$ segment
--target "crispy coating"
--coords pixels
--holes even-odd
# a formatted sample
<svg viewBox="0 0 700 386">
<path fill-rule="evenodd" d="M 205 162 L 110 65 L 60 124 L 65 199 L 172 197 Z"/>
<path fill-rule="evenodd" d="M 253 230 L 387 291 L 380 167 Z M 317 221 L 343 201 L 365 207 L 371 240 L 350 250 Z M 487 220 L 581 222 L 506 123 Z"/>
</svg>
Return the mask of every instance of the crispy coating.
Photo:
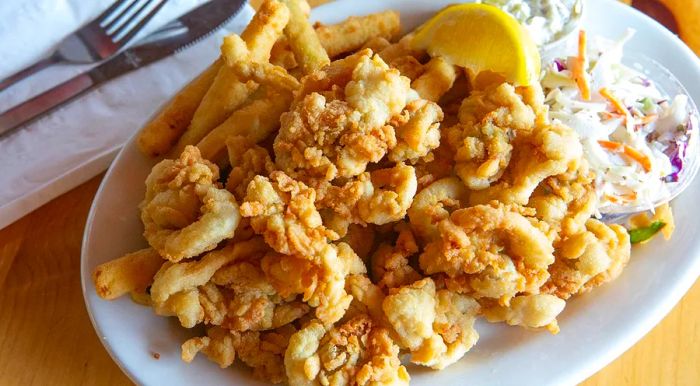
<svg viewBox="0 0 700 386">
<path fill-rule="evenodd" d="M 442 369 L 459 360 L 478 341 L 478 335 L 473 326 L 476 315 L 479 311 L 479 305 L 473 298 L 444 289 L 436 291 L 435 284 L 429 277 L 396 290 L 384 299 L 382 306 L 388 320 L 399 338 L 398 345 L 411 351 L 411 362 L 436 369 Z"/>
<path fill-rule="evenodd" d="M 441 108 L 435 103 L 427 101 L 423 99 L 418 99 L 408 103 L 402 113 L 393 119 L 391 123 L 395 128 L 397 140 L 397 145 L 389 152 L 388 159 L 394 162 L 407 161 L 415 163 L 422 158 L 428 156 L 430 152 L 438 147 L 440 143 L 440 122 L 443 118 L 443 114 Z"/>
<path fill-rule="evenodd" d="M 347 232 L 340 241 L 347 243 L 363 262 L 367 263 L 374 245 L 375 233 L 374 227 L 370 225 L 368 226 L 364 226 L 357 224 L 351 224 L 348 228 Z"/>
<path fill-rule="evenodd" d="M 233 237 L 240 219 L 238 205 L 233 195 L 218 186 L 218 168 L 202 158 L 197 148 L 188 145 L 177 160 L 164 160 L 154 167 L 146 182 L 146 196 L 141 205 L 141 219 L 144 225 L 144 236 L 152 247 L 163 257 L 174 262 L 193 257 L 213 249 L 222 241 Z"/>
<path fill-rule="evenodd" d="M 217 60 L 176 94 L 168 104 L 164 106 L 156 116 L 142 128 L 137 139 L 137 144 L 141 152 L 150 157 L 157 157 L 167 154 L 187 128 L 193 117 L 196 110 L 210 87 L 223 64 L 221 60 Z"/>
<path fill-rule="evenodd" d="M 342 54 L 356 50 L 364 45 L 373 38 L 382 38 L 391 40 L 397 36 L 400 30 L 400 21 L 398 12 L 392 11 L 385 11 L 379 13 L 356 17 L 352 16 L 339 24 L 331 25 L 316 25 L 316 33 L 322 45 L 330 57 L 333 58 Z"/>
<path fill-rule="evenodd" d="M 348 275 L 366 273 L 366 269 L 363 263 L 347 244 L 343 243 L 327 244 L 320 252 L 318 262 L 298 257 L 274 253 L 267 254 L 262 260 L 262 268 L 267 278 L 279 294 L 284 297 L 301 294 L 304 302 L 315 308 L 315 316 L 325 324 L 332 324 L 341 318 L 349 306 L 353 298 L 345 291 L 345 280 Z"/>
<path fill-rule="evenodd" d="M 237 261 L 218 270 L 212 278 L 212 283 L 229 289 L 224 298 L 226 312 L 220 324 L 229 330 L 242 332 L 251 330 L 257 331 L 277 328 L 292 322 L 309 312 L 311 308 L 293 296 L 283 297 L 278 294 L 272 285 L 267 279 L 261 267 L 261 254 L 256 256 L 250 256 L 244 261 Z"/>
<path fill-rule="evenodd" d="M 400 163 L 393 167 L 385 169 L 379 169 L 371 172 L 368 179 L 366 174 L 360 177 L 364 187 L 363 194 L 357 205 L 359 216 L 364 222 L 381 225 L 402 219 L 410 206 L 417 189 L 417 181 L 414 167 Z"/>
<path fill-rule="evenodd" d="M 115 299 L 129 292 L 135 292 L 142 293 L 153 281 L 153 277 L 165 261 L 156 251 L 151 248 L 147 248 L 135 252 L 129 253 L 121 257 L 99 265 L 93 273 L 92 278 L 97 294 L 104 299 Z"/>
<path fill-rule="evenodd" d="M 555 317 L 562 312 L 565 306 L 565 301 L 553 295 L 548 294 L 518 295 L 512 299 L 509 306 L 496 305 L 482 308 L 482 313 L 489 322 L 498 322 L 505 321 L 507 324 L 521 326 L 527 328 L 545 328 L 553 334 L 559 333 L 559 328 Z"/>
<path fill-rule="evenodd" d="M 217 271 L 226 264 L 231 262 L 243 256 L 246 256 L 257 251 L 266 250 L 266 246 L 260 239 L 254 239 L 246 242 L 232 243 L 222 249 L 210 252 L 199 260 L 179 263 L 165 263 L 156 274 L 151 289 L 151 296 L 155 302 L 165 302 L 172 294 L 206 284 Z"/>
<path fill-rule="evenodd" d="M 256 175 L 261 175 L 267 177 L 276 169 L 266 149 L 252 143 L 246 137 L 240 136 L 231 136 L 226 141 L 226 145 L 229 161 L 232 168 L 226 182 L 226 189 L 232 193 L 241 202 L 244 200 L 247 187 Z"/>
<path fill-rule="evenodd" d="M 463 101 L 459 111 L 459 124 L 448 129 L 448 140 L 455 150 L 455 172 L 471 190 L 485 189 L 502 176 L 510 161 L 512 154 L 513 147 L 511 143 L 517 136 L 529 134 L 532 130 L 535 120 L 535 115 L 531 108 L 524 103 L 513 86 L 505 83 L 498 86 L 493 86 L 481 91 L 477 90 L 472 92 L 470 96 Z"/>
<path fill-rule="evenodd" d="M 548 177 L 562 174 L 571 169 L 575 169 L 582 159 L 583 151 L 577 135 L 571 128 L 558 124 L 536 126 L 531 135 L 517 139 L 511 160 L 506 171 L 497 183 L 485 189 L 473 192 L 470 196 L 470 203 L 473 205 L 487 202 L 495 199 L 507 204 L 512 203 L 525 205 L 540 182 Z"/>
<path fill-rule="evenodd" d="M 426 64 L 424 72 L 412 82 L 412 88 L 415 89 L 421 98 L 434 102 L 438 102 L 447 91 L 451 89 L 457 77 L 458 72 L 454 66 L 450 64 L 441 57 L 434 57 Z"/>
<path fill-rule="evenodd" d="M 229 367 L 234 362 L 236 354 L 233 342 L 233 336 L 226 330 L 219 327 L 213 327 L 207 330 L 207 336 L 192 338 L 183 343 L 181 347 L 182 353 L 182 360 L 189 363 L 193 360 L 198 352 L 201 352 L 211 360 L 218 364 L 222 368 Z"/>
<path fill-rule="evenodd" d="M 446 177 L 432 183 L 421 190 L 416 195 L 408 211 L 408 215 L 413 230 L 424 240 L 429 241 L 439 236 L 438 224 L 443 220 L 448 218 L 450 214 L 449 208 L 459 208 L 467 199 L 468 190 L 458 178 L 454 177 Z"/>
<path fill-rule="evenodd" d="M 556 261 L 550 266 L 549 270 L 551 277 L 542 287 L 542 292 L 553 294 L 564 300 L 574 295 L 589 291 L 593 288 L 615 279 L 622 271 L 629 260 L 631 252 L 631 246 L 628 233 L 622 226 L 615 224 L 607 225 L 595 219 L 589 219 L 586 223 L 586 231 L 572 236 L 562 241 L 556 253 Z"/>
<path fill-rule="evenodd" d="M 255 332 L 233 333 L 233 343 L 237 354 L 241 361 L 253 369 L 253 376 L 258 379 L 276 384 L 283 383 L 286 379 L 284 360 L 284 355 L 289 343 L 291 336 L 296 332 L 296 328 L 292 325 L 288 324 L 274 330 L 262 332 Z"/>
<path fill-rule="evenodd" d="M 371 261 L 371 270 L 372 276 L 377 284 L 382 288 L 394 288 L 410 284 L 422 278 L 421 276 L 409 263 L 409 257 L 415 255 L 419 250 L 416 240 L 409 226 L 403 222 L 396 226 L 399 234 L 394 245 L 388 243 L 384 243 L 379 246 L 373 255 Z"/>
<path fill-rule="evenodd" d="M 283 254 L 294 255 L 314 259 L 319 251 L 325 247 L 328 239 L 334 240 L 338 238 L 337 234 L 323 226 L 321 217 L 315 206 L 316 192 L 304 184 L 291 178 L 283 172 L 276 171 L 271 173 L 269 178 L 258 175 L 249 183 L 244 201 L 241 207 L 242 216 L 250 218 L 250 223 L 256 233 L 263 235 L 267 243 L 276 251 Z"/>
<path fill-rule="evenodd" d="M 548 223 L 556 233 L 555 242 L 585 231 L 585 225 L 587 220 L 592 217 L 598 205 L 598 201 L 594 184 L 595 174 L 590 171 L 587 160 L 582 159 L 577 168 L 562 174 L 545 179 L 535 190 L 529 200 L 528 205 L 536 210 L 536 217 Z"/>
<path fill-rule="evenodd" d="M 388 336 L 387 330 L 374 324 L 371 318 L 366 315 L 358 315 L 350 320 L 327 331 L 321 322 L 314 321 L 291 337 L 285 356 L 286 373 L 290 384 L 295 385 L 407 385 L 410 377 L 398 358 L 399 349 Z"/>
<path fill-rule="evenodd" d="M 307 180 L 313 178 L 330 181 L 338 177 L 348 178 L 362 174 L 369 162 L 378 162 L 396 143 L 394 128 L 387 124 L 391 117 L 400 113 L 406 105 L 410 87 L 408 79 L 401 76 L 397 70 L 391 69 L 379 57 L 366 50 L 337 62 L 305 79 L 298 101 L 294 103 L 290 111 L 282 116 L 280 130 L 274 142 L 274 151 L 277 165 L 289 175 Z M 334 86 L 334 92 L 328 92 Z"/>
<path fill-rule="evenodd" d="M 524 291 L 537 294 L 538 289 L 548 278 L 547 268 L 554 260 L 552 243 L 537 225 L 537 220 L 523 215 L 520 211 L 529 214 L 526 210 L 517 207 L 494 203 L 490 205 L 480 205 L 455 211 L 446 219 L 440 222 L 438 228 L 440 237 L 427 244 L 419 259 L 421 268 L 428 274 L 443 272 L 452 279 L 467 275 L 464 279 L 471 288 L 471 294 L 476 298 L 485 297 L 497 299 L 505 304 L 517 293 Z"/>
</svg>

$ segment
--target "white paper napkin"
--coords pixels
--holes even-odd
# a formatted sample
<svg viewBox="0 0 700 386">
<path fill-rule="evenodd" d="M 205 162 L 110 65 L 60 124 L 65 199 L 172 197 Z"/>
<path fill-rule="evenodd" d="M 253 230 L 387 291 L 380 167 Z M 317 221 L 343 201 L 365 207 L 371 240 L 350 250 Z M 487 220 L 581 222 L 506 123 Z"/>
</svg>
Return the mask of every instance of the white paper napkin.
<svg viewBox="0 0 700 386">
<path fill-rule="evenodd" d="M 0 139 L 0 229 L 8 225 L 57 196 L 84 182 L 106 169 L 118 150 L 132 134 L 142 126 L 155 110 L 188 81 L 194 77 L 217 57 L 221 39 L 227 33 L 241 31 L 253 15 L 253 9 L 247 6 L 231 22 L 208 38 L 182 52 L 106 83 L 44 117 Z M 94 18 L 110 5 L 113 0 L 13 0 L 0 3 L 0 79 L 49 54 L 61 39 Z M 18 103 L 90 68 L 90 65 L 61 65 L 49 68 L 0 93 L 0 111 L 4 111 Z M 205 2 L 204 0 L 170 0 L 139 35 L 144 36 L 170 20 Z"/>
</svg>

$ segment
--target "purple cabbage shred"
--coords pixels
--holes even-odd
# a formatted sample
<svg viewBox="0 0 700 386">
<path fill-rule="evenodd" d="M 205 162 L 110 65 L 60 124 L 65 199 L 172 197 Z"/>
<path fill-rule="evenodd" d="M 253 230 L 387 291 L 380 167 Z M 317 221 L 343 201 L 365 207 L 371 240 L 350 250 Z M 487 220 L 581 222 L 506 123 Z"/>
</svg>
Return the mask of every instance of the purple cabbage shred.
<svg viewBox="0 0 700 386">
<path fill-rule="evenodd" d="M 557 68 L 557 71 L 560 72 L 567 69 L 567 68 L 564 62 L 560 59 L 555 59 L 554 62 Z"/>
<path fill-rule="evenodd" d="M 669 147 L 666 152 L 671 160 L 672 169 L 672 173 L 664 177 L 664 182 L 678 182 L 679 178 L 679 174 L 683 168 L 683 160 L 685 157 L 685 152 L 687 144 L 685 142 L 677 141 Z"/>
</svg>

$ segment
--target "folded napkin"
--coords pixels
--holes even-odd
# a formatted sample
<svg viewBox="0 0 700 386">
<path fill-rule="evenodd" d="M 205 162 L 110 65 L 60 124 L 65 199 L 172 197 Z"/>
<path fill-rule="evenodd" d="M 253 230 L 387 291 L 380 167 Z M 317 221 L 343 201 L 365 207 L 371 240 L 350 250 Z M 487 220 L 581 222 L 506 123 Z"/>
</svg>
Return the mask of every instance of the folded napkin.
<svg viewBox="0 0 700 386">
<path fill-rule="evenodd" d="M 217 57 L 221 37 L 230 32 L 240 32 L 251 18 L 254 11 L 247 5 L 234 19 L 223 28 L 197 44 L 177 54 L 108 82 L 44 117 L 0 139 L 0 228 L 5 227 L 38 207 L 105 170 L 119 149 L 171 95 L 210 64 Z M 15 0 L 0 2 L 0 80 L 49 54 L 61 39 L 96 17 L 111 4 L 112 0 Z M 47 69 L 0 93 L 0 111 L 4 111 L 22 101 L 78 74 L 89 69 L 92 65 L 59 65 Z M 204 0 L 170 0 L 139 35 L 143 37 L 174 18 L 205 2 Z"/>
</svg>

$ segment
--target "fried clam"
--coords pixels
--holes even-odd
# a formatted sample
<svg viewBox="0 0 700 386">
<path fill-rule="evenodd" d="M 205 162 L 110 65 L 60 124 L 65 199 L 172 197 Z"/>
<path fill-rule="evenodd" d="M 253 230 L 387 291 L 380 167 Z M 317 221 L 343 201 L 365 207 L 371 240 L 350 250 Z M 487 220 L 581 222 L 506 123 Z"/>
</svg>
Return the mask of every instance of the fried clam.
<svg viewBox="0 0 700 386">
<path fill-rule="evenodd" d="M 240 332 L 232 332 L 217 326 L 209 328 L 206 336 L 191 338 L 182 344 L 181 351 L 182 360 L 189 363 L 200 352 L 223 368 L 231 366 L 237 357 L 245 364 L 253 369 L 253 376 L 258 379 L 277 384 L 285 382 L 286 378 L 284 363 L 284 354 L 289 343 L 290 338 L 297 330 L 293 325 L 288 324 L 276 329 L 260 332 L 256 331 Z"/>
<path fill-rule="evenodd" d="M 479 305 L 472 297 L 444 289 L 437 290 L 432 279 L 426 278 L 408 285 L 391 290 L 382 302 L 382 309 L 398 340 L 399 346 L 411 351 L 411 362 L 436 369 L 442 369 L 456 362 L 468 352 L 478 339 L 478 334 L 473 327 L 476 315 L 479 311 Z"/>
<path fill-rule="evenodd" d="M 213 164 L 203 159 L 196 147 L 188 145 L 177 160 L 163 160 L 153 168 L 146 180 L 146 194 L 141 206 L 141 219 L 144 225 L 144 236 L 153 249 L 157 251 L 162 257 L 174 262 L 193 257 L 213 249 L 222 241 L 232 238 L 240 220 L 239 208 L 234 196 L 225 189 L 221 189 L 218 183 L 218 168 Z"/>
<path fill-rule="evenodd" d="M 460 123 L 448 129 L 448 141 L 455 150 L 455 172 L 470 189 L 475 190 L 470 196 L 470 205 L 482 204 L 494 200 L 525 205 L 536 187 L 545 179 L 577 168 L 584 154 L 576 133 L 568 127 L 547 121 L 541 90 L 538 86 L 517 89 L 508 84 L 491 85 L 482 91 L 474 91 L 461 105 L 459 115 Z"/>
<path fill-rule="evenodd" d="M 422 99 L 416 99 L 408 103 L 402 113 L 392 119 L 391 124 L 395 129 L 397 143 L 395 147 L 391 149 L 388 155 L 389 160 L 396 162 L 406 161 L 411 163 L 415 163 L 420 159 L 429 155 L 431 151 L 437 148 L 440 143 L 440 123 L 444 117 L 441 108 L 435 103 Z"/>
<path fill-rule="evenodd" d="M 234 331 L 257 331 L 273 329 L 291 323 L 309 312 L 310 308 L 294 295 L 283 297 L 278 294 L 272 285 L 267 279 L 261 267 L 262 254 L 256 254 L 237 260 L 219 269 L 212 278 L 210 282 L 222 288 L 225 313 L 220 324 L 224 328 Z"/>
<path fill-rule="evenodd" d="M 556 252 L 556 261 L 549 267 L 550 279 L 542 286 L 541 292 L 555 295 L 562 299 L 567 299 L 571 296 L 589 291 L 593 288 L 613 280 L 618 277 L 630 259 L 631 247 L 629 235 L 625 228 L 617 224 L 606 224 L 594 219 L 589 219 L 585 224 L 586 231 L 574 235 L 562 240 Z"/>
<path fill-rule="evenodd" d="M 520 292 L 538 293 L 540 286 L 550 277 L 547 269 L 554 261 L 554 249 L 546 233 L 547 225 L 532 217 L 534 210 L 516 206 L 493 203 L 489 205 L 480 205 L 455 211 L 446 219 L 441 221 L 438 226 L 439 237 L 427 244 L 419 258 L 420 266 L 426 274 L 445 273 L 453 288 L 457 288 L 477 298 L 483 297 L 496 299 L 502 304 L 507 305 L 510 299 Z"/>
<path fill-rule="evenodd" d="M 296 385 L 408 385 L 410 377 L 398 357 L 399 348 L 390 338 L 387 330 L 378 325 L 367 315 L 359 315 L 342 324 L 334 326 L 327 330 L 321 322 L 313 321 L 291 337 L 284 358 L 285 366 L 289 384 Z"/>
<path fill-rule="evenodd" d="M 455 151 L 455 172 L 470 189 L 485 189 L 500 178 L 510 162 L 513 148 L 512 141 L 518 136 L 528 134 L 532 131 L 535 121 L 535 115 L 531 107 L 527 106 L 513 86 L 504 83 L 497 86 L 492 86 L 483 90 L 475 90 L 462 102 L 459 112 L 459 124 L 447 129 L 448 141 Z"/>
<path fill-rule="evenodd" d="M 226 309 L 223 304 L 223 295 L 218 287 L 214 283 L 210 283 L 211 279 L 219 269 L 232 262 L 246 256 L 259 255 L 266 252 L 268 248 L 261 239 L 254 239 L 249 241 L 234 243 L 230 243 L 222 249 L 213 251 L 206 254 L 198 260 L 175 263 L 165 262 L 154 276 L 150 291 L 151 302 L 155 312 L 160 315 L 169 316 L 177 316 L 184 327 L 190 328 L 201 322 L 206 322 L 210 324 L 221 324 L 226 313 Z"/>
<path fill-rule="evenodd" d="M 583 158 L 583 150 L 577 134 L 573 129 L 558 123 L 544 125 L 536 125 L 530 135 L 520 137 L 513 141 L 514 147 L 511 161 L 503 174 L 496 183 L 484 189 L 475 191 L 470 194 L 470 204 L 474 205 L 496 200 L 508 204 L 513 203 L 525 206 L 533 192 L 540 183 L 548 177 L 558 175 L 577 168 Z"/>
<path fill-rule="evenodd" d="M 366 273 L 366 269 L 362 261 L 347 244 L 341 242 L 336 244 L 328 244 L 320 251 L 317 262 L 304 257 L 280 254 L 275 252 L 269 253 L 262 260 L 261 267 L 267 278 L 280 296 L 285 297 L 294 296 L 298 294 L 302 295 L 302 300 L 315 309 L 315 316 L 325 324 L 331 324 L 341 319 L 353 298 L 345 291 L 345 283 L 347 275 Z"/>
<path fill-rule="evenodd" d="M 371 272 L 372 276 L 379 287 L 385 289 L 398 287 L 412 283 L 418 280 L 422 277 L 409 263 L 409 257 L 417 254 L 419 250 L 417 242 L 410 227 L 405 223 L 399 223 L 395 228 L 399 233 L 397 239 L 393 244 L 386 242 L 380 244 L 371 259 Z"/>
<path fill-rule="evenodd" d="M 461 207 L 467 201 L 468 195 L 468 190 L 462 182 L 456 177 L 445 177 L 430 184 L 419 191 L 416 195 L 408 211 L 411 227 L 421 239 L 428 241 L 433 239 L 439 236 L 438 224 L 443 220 L 449 218 L 450 213 L 449 209 L 455 209 Z"/>
<path fill-rule="evenodd" d="M 261 175 L 267 178 L 276 168 L 268 152 L 265 148 L 251 143 L 246 137 L 240 136 L 233 136 L 226 139 L 226 144 L 231 170 L 226 182 L 226 189 L 232 193 L 241 203 L 244 200 L 247 187 L 252 180 L 257 175 Z"/>
<path fill-rule="evenodd" d="M 256 233 L 263 235 L 267 243 L 276 251 L 283 254 L 302 256 L 312 259 L 326 246 L 328 238 L 334 240 L 340 237 L 336 233 L 323 226 L 321 217 L 315 206 L 316 194 L 315 190 L 279 171 L 271 172 L 269 178 L 257 174 L 248 185 L 244 201 L 241 206 L 241 212 L 243 216 L 250 219 L 250 224 Z"/>
<path fill-rule="evenodd" d="M 330 181 L 338 177 L 348 178 L 362 174 L 369 162 L 378 162 L 397 143 L 393 127 L 388 124 L 390 118 L 400 113 L 407 103 L 410 91 L 409 79 L 401 76 L 397 70 L 389 68 L 385 62 L 370 50 L 362 50 L 355 54 L 335 62 L 304 78 L 299 95 L 290 110 L 282 116 L 280 129 L 274 143 L 274 150 L 277 166 L 292 177 L 307 180 L 312 178 Z"/>
<path fill-rule="evenodd" d="M 563 310 L 565 306 L 565 301 L 553 295 L 547 294 L 536 294 L 532 295 L 520 295 L 513 298 L 508 306 L 499 305 L 495 302 L 487 302 L 482 303 L 482 313 L 489 322 L 505 322 L 510 325 L 523 327 L 531 329 L 544 328 L 554 334 L 559 333 L 559 327 L 556 318 Z"/>
<path fill-rule="evenodd" d="M 359 216 L 364 222 L 381 225 L 400 220 L 404 218 L 412 202 L 417 189 L 417 182 L 415 169 L 411 166 L 400 163 L 390 168 L 380 169 L 369 172 L 369 179 L 366 173 L 360 179 L 363 183 L 363 193 L 357 204 L 357 209 Z"/>
<path fill-rule="evenodd" d="M 530 198 L 527 206 L 536 209 L 536 217 L 548 223 L 554 232 L 555 236 L 555 246 L 558 241 L 585 231 L 586 221 L 594 215 L 598 205 L 598 201 L 594 183 L 595 175 L 590 169 L 587 161 L 583 158 L 577 167 L 562 174 L 550 177 L 541 182 Z"/>
</svg>

